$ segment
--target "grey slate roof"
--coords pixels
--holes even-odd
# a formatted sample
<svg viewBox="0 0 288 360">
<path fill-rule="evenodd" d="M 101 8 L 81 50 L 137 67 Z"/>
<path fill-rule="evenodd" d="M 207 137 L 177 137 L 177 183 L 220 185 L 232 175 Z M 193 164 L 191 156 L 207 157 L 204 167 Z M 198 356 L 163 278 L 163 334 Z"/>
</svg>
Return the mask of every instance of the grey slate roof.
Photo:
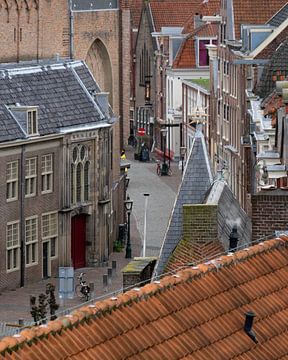
<svg viewBox="0 0 288 360">
<path fill-rule="evenodd" d="M 110 9 L 117 9 L 118 7 L 118 1 L 116 0 L 72 0 L 72 10 L 75 11 L 82 11 Z"/>
<path fill-rule="evenodd" d="M 160 275 L 162 272 L 171 254 L 178 243 L 182 236 L 182 210 L 183 204 L 201 204 L 204 200 L 206 191 L 207 191 L 212 183 L 213 179 L 206 147 L 204 137 L 201 131 L 197 129 L 193 142 L 183 177 L 170 218 L 168 226 L 162 246 L 159 259 L 154 270 L 154 276 Z"/>
<path fill-rule="evenodd" d="M 69 62 L 54 63 L 47 63 L 36 64 L 26 63 L 0 65 L 0 142 L 26 138 L 26 134 L 22 131 L 16 118 L 7 108 L 10 105 L 18 103 L 21 106 L 38 106 L 38 128 L 40 136 L 55 133 L 59 133 L 62 128 L 69 127 L 107 122 L 108 119 L 104 117 L 96 102 L 93 99 L 88 90 L 93 89 L 99 92 L 99 88 L 84 62 L 79 61 Z"/>
<path fill-rule="evenodd" d="M 258 84 L 256 90 L 257 95 L 264 99 L 272 92 L 275 87 L 275 81 L 271 78 L 278 73 L 285 76 L 288 76 L 288 38 L 278 47 L 271 57 L 269 64 L 265 65 L 262 75 Z"/>
<path fill-rule="evenodd" d="M 209 189 L 209 193 L 205 202 L 207 204 L 218 204 L 217 212 L 218 234 L 218 239 L 221 243 L 226 251 L 229 249 L 229 236 L 231 232 L 234 225 L 237 225 L 237 227 L 239 238 L 238 246 L 242 246 L 251 242 L 252 225 L 249 217 L 241 207 L 238 201 L 233 194 L 231 190 L 225 181 L 221 180 L 216 180 L 213 184 L 211 188 Z"/>
<path fill-rule="evenodd" d="M 288 1 L 277 13 L 273 15 L 273 16 L 267 23 L 271 25 L 272 26 L 278 27 L 280 25 L 288 18 Z"/>
</svg>

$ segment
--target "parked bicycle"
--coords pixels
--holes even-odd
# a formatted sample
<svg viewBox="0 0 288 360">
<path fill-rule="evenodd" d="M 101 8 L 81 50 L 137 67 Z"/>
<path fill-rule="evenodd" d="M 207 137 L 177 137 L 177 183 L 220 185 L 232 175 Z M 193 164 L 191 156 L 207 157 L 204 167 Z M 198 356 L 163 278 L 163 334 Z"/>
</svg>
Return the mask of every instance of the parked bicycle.
<svg viewBox="0 0 288 360">
<path fill-rule="evenodd" d="M 83 279 L 85 275 L 86 274 L 81 272 L 79 276 L 77 278 L 79 281 L 80 282 L 76 285 L 75 290 L 76 295 L 81 298 L 85 298 L 85 301 L 88 301 L 90 297 L 90 288 L 86 282 L 87 281 Z"/>
<path fill-rule="evenodd" d="M 161 165 L 159 160 L 157 160 L 157 166 L 156 171 L 158 176 L 168 175 L 170 176 L 172 175 L 172 171 L 168 164 L 169 163 L 163 163 L 161 167 Z"/>
</svg>

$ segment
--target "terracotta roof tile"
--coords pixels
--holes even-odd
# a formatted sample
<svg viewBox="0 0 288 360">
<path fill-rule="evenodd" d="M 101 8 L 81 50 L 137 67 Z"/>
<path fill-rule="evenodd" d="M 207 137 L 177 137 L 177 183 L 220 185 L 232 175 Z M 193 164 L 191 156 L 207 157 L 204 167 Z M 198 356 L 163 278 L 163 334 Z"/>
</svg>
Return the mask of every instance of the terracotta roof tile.
<svg viewBox="0 0 288 360">
<path fill-rule="evenodd" d="M 263 5 L 263 0 L 233 0 L 234 20 L 234 24 L 236 40 L 240 38 L 240 32 L 241 24 L 265 24 L 271 17 L 274 14 L 288 1 L 286 0 L 270 0 L 266 2 L 264 7 Z"/>
<path fill-rule="evenodd" d="M 210 262 L 193 267 L 188 267 L 171 276 L 167 276 L 137 291 L 133 290 L 118 296 L 117 300 L 109 299 L 95 304 L 95 307 L 84 307 L 68 316 L 59 319 L 50 323 L 46 326 L 37 327 L 22 332 L 19 337 L 6 338 L 0 341 L 0 358 L 28 360 L 57 359 L 124 359 L 174 359 L 178 358 L 207 360 L 226 359 L 263 359 L 280 358 L 288 355 L 287 343 L 288 339 L 287 325 L 288 319 L 288 236 L 282 236 L 278 239 L 270 240 L 235 253 L 230 256 L 223 256 Z M 253 327 L 258 343 L 254 343 L 243 330 L 246 311 L 254 311 L 256 315 Z"/>
<path fill-rule="evenodd" d="M 189 1 L 176 1 L 150 2 L 150 6 L 155 27 L 155 31 L 161 31 L 161 27 L 180 27 L 185 26 L 192 21 L 194 14 L 208 15 L 212 15 L 215 13 L 215 9 L 219 9 L 219 0 L 212 0 L 207 4 L 203 4 L 203 0 L 193 0 Z"/>
</svg>

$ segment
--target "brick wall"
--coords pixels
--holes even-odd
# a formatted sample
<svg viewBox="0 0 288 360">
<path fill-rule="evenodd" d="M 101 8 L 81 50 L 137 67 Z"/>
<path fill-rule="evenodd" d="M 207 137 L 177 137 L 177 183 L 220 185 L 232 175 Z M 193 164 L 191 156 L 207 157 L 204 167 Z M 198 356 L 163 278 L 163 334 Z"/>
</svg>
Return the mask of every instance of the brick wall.
<svg viewBox="0 0 288 360">
<path fill-rule="evenodd" d="M 266 193 L 262 192 L 252 196 L 252 241 L 266 236 L 271 236 L 277 231 L 284 230 L 288 231 L 288 192 L 283 190 L 278 189 L 272 192 L 270 191 Z"/>
<path fill-rule="evenodd" d="M 209 241 L 217 240 L 218 231 L 217 224 L 217 205 L 205 205 L 192 204 L 190 205 L 183 205 L 183 239 L 188 241 L 191 243 L 204 243 Z"/>
</svg>

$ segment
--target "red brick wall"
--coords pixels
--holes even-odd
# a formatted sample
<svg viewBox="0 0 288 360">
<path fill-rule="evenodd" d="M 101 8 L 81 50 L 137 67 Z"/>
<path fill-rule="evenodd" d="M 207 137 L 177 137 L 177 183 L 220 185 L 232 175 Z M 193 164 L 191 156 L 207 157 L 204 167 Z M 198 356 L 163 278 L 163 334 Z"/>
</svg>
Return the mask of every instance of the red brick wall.
<svg viewBox="0 0 288 360">
<path fill-rule="evenodd" d="M 260 193 L 252 196 L 252 240 L 255 240 L 264 237 L 272 235 L 277 231 L 284 230 L 288 231 L 288 193 L 282 190 L 275 190 L 275 195 L 270 193 L 268 194 Z"/>
</svg>

